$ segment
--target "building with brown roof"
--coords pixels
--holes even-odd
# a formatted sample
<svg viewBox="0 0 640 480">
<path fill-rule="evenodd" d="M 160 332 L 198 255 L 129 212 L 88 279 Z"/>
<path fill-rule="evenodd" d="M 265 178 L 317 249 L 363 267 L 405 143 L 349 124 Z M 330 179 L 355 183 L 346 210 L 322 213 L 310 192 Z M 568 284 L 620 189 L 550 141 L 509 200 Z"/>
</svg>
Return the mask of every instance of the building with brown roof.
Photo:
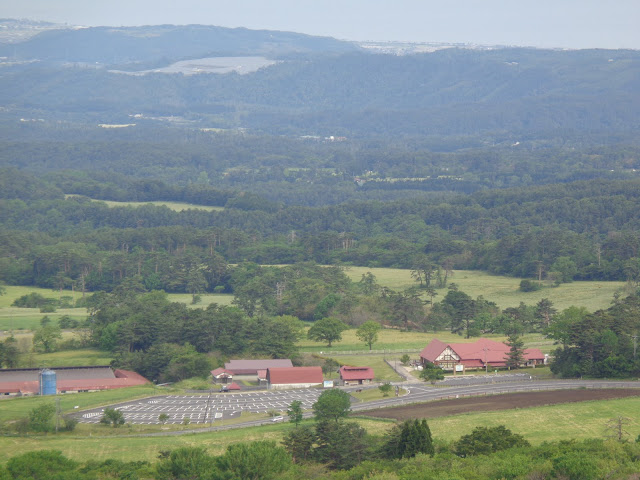
<svg viewBox="0 0 640 480">
<path fill-rule="evenodd" d="M 359 385 L 368 384 L 372 382 L 374 378 L 374 370 L 370 367 L 363 367 L 343 366 L 339 369 L 340 379 L 340 383 L 345 386 L 350 385 Z"/>
<path fill-rule="evenodd" d="M 258 374 L 260 370 L 266 370 L 269 368 L 291 368 L 293 365 L 290 359 L 257 359 L 253 360 L 241 359 L 236 359 L 225 363 L 225 370 L 230 371 L 236 377 L 240 376 L 244 380 L 258 380 Z"/>
<path fill-rule="evenodd" d="M 507 360 L 510 347 L 504 343 L 491 340 L 485 338 L 481 338 L 474 342 L 468 343 L 445 343 L 437 339 L 432 340 L 422 351 L 420 355 L 422 364 L 429 362 L 439 366 L 444 370 L 450 370 L 456 372 L 463 372 L 467 369 L 482 369 L 506 367 Z M 546 356 L 537 348 L 524 349 L 524 363 L 520 366 L 533 366 L 546 364 Z"/>
<path fill-rule="evenodd" d="M 73 393 L 95 391 L 127 387 L 149 383 L 148 380 L 135 372 L 118 369 L 114 370 L 107 366 L 88 366 L 84 367 L 52 367 L 47 369 L 55 373 L 55 393 Z M 0 395 L 12 396 L 33 395 L 40 393 L 40 375 L 43 369 L 33 368 L 23 369 L 0 369 Z"/>
<path fill-rule="evenodd" d="M 324 380 L 321 367 L 317 366 L 310 367 L 269 368 L 267 368 L 267 382 L 269 390 L 270 389 L 307 388 L 323 384 Z"/>
</svg>

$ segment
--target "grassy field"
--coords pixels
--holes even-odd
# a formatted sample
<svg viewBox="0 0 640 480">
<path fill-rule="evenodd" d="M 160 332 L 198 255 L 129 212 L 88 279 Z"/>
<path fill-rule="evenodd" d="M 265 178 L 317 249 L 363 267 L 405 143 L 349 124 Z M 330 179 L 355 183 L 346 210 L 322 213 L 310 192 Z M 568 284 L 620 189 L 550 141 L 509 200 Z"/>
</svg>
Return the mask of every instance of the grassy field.
<svg viewBox="0 0 640 480">
<path fill-rule="evenodd" d="M 105 203 L 110 207 L 119 207 L 128 206 L 135 207 L 147 205 L 165 206 L 174 211 L 182 211 L 191 209 L 195 210 L 216 211 L 220 211 L 225 208 L 222 207 L 199 205 L 183 202 L 161 201 L 137 202 L 123 202 L 104 200 L 98 200 L 92 199 L 93 201 Z M 76 195 L 66 195 L 66 198 L 73 197 Z"/>
<path fill-rule="evenodd" d="M 86 366 L 109 365 L 113 358 L 109 353 L 95 349 L 80 349 L 78 350 L 69 350 L 51 353 L 33 354 L 24 354 L 21 358 L 21 365 L 23 368 L 48 367 L 57 367 L 76 366 L 81 365 Z"/>
<path fill-rule="evenodd" d="M 624 288 L 624 282 L 573 282 L 554 288 L 545 288 L 539 291 L 526 293 L 518 290 L 520 279 L 508 277 L 491 275 L 477 271 L 456 271 L 450 280 L 458 284 L 460 289 L 475 298 L 480 295 L 504 308 L 518 306 L 521 301 L 532 306 L 542 298 L 548 298 L 553 302 L 556 309 L 561 310 L 573 305 L 583 306 L 590 311 L 607 308 L 610 304 L 614 293 Z M 39 321 L 44 315 L 37 309 L 18 309 L 10 306 L 15 299 L 30 292 L 37 292 L 48 298 L 59 298 L 60 292 L 51 290 L 33 287 L 23 287 L 7 286 L 5 295 L 0 296 L 0 330 L 32 329 L 39 326 Z M 375 275 L 379 284 L 396 290 L 400 290 L 416 285 L 408 270 L 384 268 L 348 267 L 345 272 L 354 281 L 359 281 L 364 273 L 370 272 Z M 205 308 L 212 303 L 230 305 L 234 296 L 227 294 L 203 294 L 201 302 L 193 307 Z M 77 319 L 83 319 L 86 315 L 86 309 L 60 309 L 48 315 L 54 321 L 63 315 L 69 315 Z M 339 350 L 347 350 L 363 349 L 359 342 L 352 342 L 350 336 L 346 335 Z M 190 305 L 192 298 L 190 294 L 170 294 L 168 299 Z M 414 346 L 400 347 L 390 347 L 382 342 L 376 345 L 376 349 L 395 348 L 416 348 L 417 341 L 406 340 L 405 344 Z M 305 351 L 323 351 L 322 345 L 311 343 L 301 345 Z M 446 295 L 447 289 L 439 289 L 435 301 L 441 300 Z M 63 290 L 62 294 L 79 299 L 81 294 Z M 394 346 L 400 342 L 393 341 Z"/>
<path fill-rule="evenodd" d="M 52 313 L 42 313 L 36 308 L 23 308 L 11 307 L 12 303 L 21 296 L 34 292 L 38 293 L 46 298 L 51 298 L 58 299 L 62 296 L 67 296 L 71 297 L 75 300 L 81 299 L 81 293 L 63 290 L 62 294 L 57 290 L 34 287 L 14 286 L 5 286 L 5 294 L 0 296 L 0 331 L 19 330 L 28 330 L 40 327 L 40 319 L 46 315 L 55 323 L 61 316 L 66 315 L 78 320 L 85 320 L 87 313 L 85 308 L 74 308 L 58 309 Z"/>
<path fill-rule="evenodd" d="M 139 386 L 95 392 L 91 392 L 75 394 L 60 395 L 55 398 L 60 398 L 60 407 L 63 414 L 73 412 L 76 405 L 81 409 L 86 409 L 130 400 L 143 397 L 166 393 L 166 389 L 156 388 L 152 385 Z M 30 397 L 23 397 L 0 400 L 0 422 L 17 419 L 27 416 L 29 411 L 36 407 L 45 403 L 53 402 L 52 397 L 45 397 L 34 396 Z"/>
<path fill-rule="evenodd" d="M 606 434 L 605 426 L 608 421 L 619 416 L 627 417 L 631 421 L 626 427 L 632 441 L 640 431 L 640 398 L 631 397 L 624 399 L 587 402 L 514 410 L 459 415 L 432 419 L 429 423 L 434 439 L 450 441 L 468 433 L 476 426 L 492 426 L 503 425 L 515 432 L 521 434 L 533 444 L 539 444 L 545 441 L 592 438 L 603 438 Z M 19 452 L 43 449 L 54 449 L 75 460 L 82 461 L 93 459 L 100 461 L 110 458 L 126 461 L 143 460 L 155 462 L 159 451 L 173 449 L 183 446 L 203 446 L 212 454 L 221 454 L 229 444 L 245 441 L 266 440 L 280 441 L 283 435 L 293 427 L 287 423 L 221 432 L 209 432 L 179 436 L 155 437 L 134 437 L 129 435 L 136 433 L 135 427 L 130 430 L 125 426 L 115 432 L 122 436 L 113 436 L 114 430 L 109 427 L 99 427 L 91 437 L 75 434 L 53 435 L 33 437 L 0 437 L 0 464 Z M 394 423 L 387 421 L 356 419 L 360 424 L 372 434 L 381 435 L 390 429 Z"/>
<path fill-rule="evenodd" d="M 404 379 L 396 373 L 388 364 L 386 364 L 382 355 L 360 355 L 338 356 L 333 355 L 330 357 L 342 364 L 352 366 L 367 366 L 372 367 L 375 375 L 375 380 L 384 382 L 389 381 L 401 381 Z"/>
<path fill-rule="evenodd" d="M 214 303 L 221 305 L 230 305 L 234 298 L 233 294 L 200 294 L 201 301 L 193 306 L 192 303 L 192 294 L 172 294 L 168 294 L 169 301 L 183 303 L 192 308 L 205 308 Z"/>
<path fill-rule="evenodd" d="M 629 419 L 629 424 L 624 428 L 630 435 L 630 439 L 634 440 L 640 432 L 640 398 L 630 397 L 623 399 L 572 403 L 550 406 L 522 409 L 459 415 L 433 419 L 428 421 L 434 437 L 446 440 L 454 440 L 471 431 L 476 426 L 492 426 L 505 425 L 514 432 L 521 434 L 532 443 L 537 444 L 547 441 L 588 438 L 602 438 L 607 434 L 606 425 L 609 420 L 621 416 Z"/>
<path fill-rule="evenodd" d="M 407 349 L 412 350 L 421 350 L 429 342 L 433 339 L 437 338 L 445 342 L 453 342 L 457 343 L 472 342 L 476 340 L 475 338 L 467 339 L 463 337 L 446 331 L 434 333 L 412 332 L 406 332 L 394 329 L 384 329 L 379 332 L 379 341 L 373 344 L 373 349 L 378 351 L 389 350 Z M 367 354 L 369 349 L 367 345 L 356 337 L 356 329 L 350 329 L 342 332 L 342 341 L 333 342 L 332 347 L 327 347 L 326 343 L 312 341 L 305 338 L 298 343 L 301 351 L 315 353 L 330 353 L 336 351 L 352 351 Z M 487 335 L 498 340 L 504 340 L 506 337 L 498 335 Z M 543 337 L 538 335 L 540 341 L 542 342 Z M 538 338 L 532 335 L 531 338 Z"/>
<path fill-rule="evenodd" d="M 459 270 L 454 272 L 449 281 L 457 284 L 461 290 L 475 298 L 481 295 L 486 299 L 494 302 L 503 309 L 509 307 L 517 307 L 521 301 L 528 305 L 533 305 L 543 298 L 549 298 L 554 304 L 555 308 L 561 310 L 573 305 L 583 306 L 590 311 L 606 308 L 610 305 L 613 295 L 616 291 L 624 288 L 625 282 L 574 282 L 561 285 L 555 288 L 547 288 L 534 292 L 523 292 L 519 291 L 520 278 L 516 278 L 493 275 L 478 271 Z M 401 290 L 418 284 L 412 278 L 409 270 L 383 268 L 347 267 L 346 274 L 354 281 L 359 281 L 364 273 L 370 272 L 375 275 L 379 284 L 394 289 Z M 434 301 L 440 301 L 446 293 L 447 289 L 439 289 Z"/>
</svg>

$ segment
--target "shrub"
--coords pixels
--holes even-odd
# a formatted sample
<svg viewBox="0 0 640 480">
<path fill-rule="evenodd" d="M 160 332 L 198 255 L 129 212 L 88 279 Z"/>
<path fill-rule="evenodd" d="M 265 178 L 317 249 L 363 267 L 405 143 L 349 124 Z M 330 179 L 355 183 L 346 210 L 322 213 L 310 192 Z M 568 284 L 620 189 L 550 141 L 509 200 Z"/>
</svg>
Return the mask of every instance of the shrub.
<svg viewBox="0 0 640 480">
<path fill-rule="evenodd" d="M 525 292 L 531 292 L 540 290 L 542 287 L 540 283 L 531 280 L 525 279 L 520 282 L 520 291 Z"/>
</svg>

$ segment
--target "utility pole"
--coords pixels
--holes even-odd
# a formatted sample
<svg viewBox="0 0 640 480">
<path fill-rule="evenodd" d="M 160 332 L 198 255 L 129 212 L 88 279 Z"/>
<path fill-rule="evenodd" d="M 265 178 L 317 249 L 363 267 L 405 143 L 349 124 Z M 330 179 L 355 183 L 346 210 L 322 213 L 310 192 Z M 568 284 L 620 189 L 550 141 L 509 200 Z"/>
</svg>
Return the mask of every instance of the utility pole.
<svg viewBox="0 0 640 480">
<path fill-rule="evenodd" d="M 637 335 L 632 335 L 631 338 L 633 338 L 634 350 L 633 355 L 634 361 L 636 360 L 637 356 L 637 343 L 638 335 L 636 334 Z"/>
<path fill-rule="evenodd" d="M 487 356 L 487 350 L 488 350 L 486 346 L 484 348 L 483 346 L 484 354 L 485 372 L 486 375 L 488 375 L 488 371 Z"/>
<path fill-rule="evenodd" d="M 60 421 L 60 415 L 61 411 L 60 410 L 60 399 L 58 396 L 56 399 L 56 425 L 55 430 L 56 434 L 58 433 Z"/>
</svg>

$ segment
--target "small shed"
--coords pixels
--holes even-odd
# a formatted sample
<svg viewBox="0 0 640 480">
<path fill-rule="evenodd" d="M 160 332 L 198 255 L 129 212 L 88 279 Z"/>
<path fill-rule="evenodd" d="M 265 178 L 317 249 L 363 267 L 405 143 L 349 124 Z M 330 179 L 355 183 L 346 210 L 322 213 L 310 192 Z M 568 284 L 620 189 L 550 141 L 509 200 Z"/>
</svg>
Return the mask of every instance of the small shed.
<svg viewBox="0 0 640 480">
<path fill-rule="evenodd" d="M 233 376 L 233 372 L 232 372 L 224 368 L 220 367 L 212 371 L 211 372 L 213 382 L 217 384 L 226 384 L 232 382 Z"/>
<path fill-rule="evenodd" d="M 339 369 L 340 377 L 340 383 L 345 386 L 352 385 L 359 385 L 368 384 L 372 382 L 374 378 L 374 372 L 372 368 L 367 366 L 356 367 L 350 366 L 344 366 Z"/>
</svg>

